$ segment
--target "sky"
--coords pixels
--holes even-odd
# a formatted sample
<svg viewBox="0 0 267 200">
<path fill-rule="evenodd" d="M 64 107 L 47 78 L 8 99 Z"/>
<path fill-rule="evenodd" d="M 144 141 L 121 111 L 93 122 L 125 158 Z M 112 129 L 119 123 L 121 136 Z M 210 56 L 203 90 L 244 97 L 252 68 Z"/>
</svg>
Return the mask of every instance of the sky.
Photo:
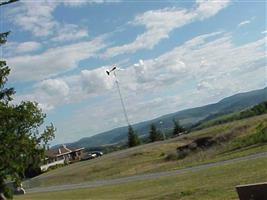
<svg viewBox="0 0 267 200">
<path fill-rule="evenodd" d="M 56 138 L 52 144 L 71 142 L 118 127 L 127 125 L 123 113 L 115 83 L 115 76 L 107 76 L 105 71 L 114 65 L 118 67 L 116 71 L 122 94 L 129 117 L 130 124 L 136 123 L 188 108 L 214 103 L 225 97 L 238 93 L 262 88 L 266 86 L 266 36 L 267 32 L 266 23 L 266 1 L 223 0 L 169 1 L 150 0 L 142 1 L 110 1 L 104 0 L 80 1 L 41 1 L 21 0 L 21 1 L 1 7 L 1 20 L 0 25 L 1 31 L 11 31 L 8 41 L 1 49 L 1 58 L 6 60 L 11 69 L 8 86 L 16 88 L 14 103 L 30 100 L 38 102 L 40 107 L 47 115 L 46 124 L 53 122 L 57 129 Z"/>
</svg>

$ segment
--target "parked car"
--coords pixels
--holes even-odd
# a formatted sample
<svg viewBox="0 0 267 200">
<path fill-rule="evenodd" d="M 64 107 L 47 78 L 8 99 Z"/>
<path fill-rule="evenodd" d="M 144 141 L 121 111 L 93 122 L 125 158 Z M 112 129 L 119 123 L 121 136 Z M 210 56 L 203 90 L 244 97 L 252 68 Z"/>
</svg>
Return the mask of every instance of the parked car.
<svg viewBox="0 0 267 200">
<path fill-rule="evenodd" d="M 97 157 L 99 157 L 103 155 L 103 152 L 99 151 L 94 151 L 90 153 L 95 154 L 96 154 Z"/>
<path fill-rule="evenodd" d="M 93 153 L 89 153 L 85 155 L 84 155 L 81 160 L 88 160 L 93 159 L 97 157 L 97 154 Z"/>
<path fill-rule="evenodd" d="M 91 152 L 83 156 L 81 160 L 88 160 L 93 159 L 97 157 L 99 157 L 103 155 L 103 152 L 99 151 L 94 151 L 92 152 Z"/>
</svg>

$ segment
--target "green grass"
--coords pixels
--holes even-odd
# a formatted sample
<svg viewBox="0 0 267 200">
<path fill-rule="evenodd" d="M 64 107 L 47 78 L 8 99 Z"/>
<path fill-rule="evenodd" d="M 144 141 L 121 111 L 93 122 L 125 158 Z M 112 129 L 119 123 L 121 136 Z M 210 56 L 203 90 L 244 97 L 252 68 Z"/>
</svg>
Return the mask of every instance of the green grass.
<svg viewBox="0 0 267 200">
<path fill-rule="evenodd" d="M 225 123 L 237 120 L 243 119 L 262 114 L 267 113 L 267 101 L 260 103 L 250 108 L 245 109 L 241 111 L 228 114 L 217 117 L 214 118 L 207 121 L 204 121 L 201 123 L 196 127 L 194 129 L 198 130 L 201 129 L 216 125 Z"/>
<path fill-rule="evenodd" d="M 267 163 L 267 158 L 259 158 L 252 161 L 243 161 L 238 163 L 225 165 L 195 172 L 187 173 L 171 177 L 167 177 L 151 180 L 139 181 L 110 186 L 106 186 L 86 189 L 80 189 L 65 191 L 28 194 L 21 196 L 16 196 L 14 200 L 50 200 L 55 199 L 74 200 L 87 200 L 91 199 L 96 200 L 132 200 L 134 199 L 157 200 L 230 200 L 237 199 L 237 194 L 235 190 L 236 185 L 267 181 L 267 173 L 266 169 Z"/>
<path fill-rule="evenodd" d="M 233 134 L 237 138 L 245 137 L 255 132 L 257 126 L 262 122 L 267 120 L 267 115 L 260 116 L 228 123 L 193 132 L 188 135 L 159 142 L 152 143 L 120 151 L 105 155 L 103 157 L 91 160 L 72 164 L 68 166 L 45 173 L 28 181 L 24 182 L 25 188 L 29 187 L 48 186 L 65 184 L 78 183 L 95 180 L 108 179 L 146 173 L 163 171 L 177 169 L 195 165 L 234 158 L 260 152 L 267 151 L 267 143 L 236 149 L 234 149 L 231 142 L 215 146 L 207 150 L 190 153 L 188 156 L 183 159 L 179 160 L 166 161 L 165 157 L 171 153 L 175 153 L 177 147 L 197 137 L 210 135 L 213 136 L 217 136 L 225 134 Z"/>
<path fill-rule="evenodd" d="M 262 144 L 267 143 L 267 121 L 260 123 L 256 128 L 256 130 L 250 134 L 244 136 L 233 141 L 233 146 L 236 148 L 240 148 L 250 146 L 256 144 Z"/>
</svg>

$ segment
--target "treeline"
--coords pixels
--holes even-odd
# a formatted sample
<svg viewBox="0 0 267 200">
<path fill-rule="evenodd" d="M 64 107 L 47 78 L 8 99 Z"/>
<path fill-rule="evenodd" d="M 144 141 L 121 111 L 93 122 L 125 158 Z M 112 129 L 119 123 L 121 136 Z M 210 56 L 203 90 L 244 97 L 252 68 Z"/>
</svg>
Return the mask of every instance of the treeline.
<svg viewBox="0 0 267 200">
<path fill-rule="evenodd" d="M 256 105 L 251 108 L 246 109 L 240 112 L 235 113 L 226 115 L 216 118 L 212 120 L 207 121 L 205 120 L 197 124 L 194 129 L 199 129 L 206 128 L 212 126 L 221 124 L 237 120 L 239 120 L 255 116 L 267 113 L 267 101 L 265 101 L 261 103 Z"/>
<path fill-rule="evenodd" d="M 94 151 L 101 151 L 105 153 L 105 154 L 124 149 L 137 146 L 143 144 L 164 140 L 173 137 L 179 136 L 179 135 L 184 133 L 187 130 L 182 126 L 181 126 L 178 120 L 173 120 L 173 128 L 172 130 L 164 131 L 162 129 L 158 129 L 154 123 L 151 124 L 149 129 L 148 136 L 142 137 L 140 137 L 138 133 L 134 130 L 132 126 L 128 126 L 128 138 L 127 143 L 123 143 L 111 145 L 87 148 L 86 150 L 87 152 Z"/>
<path fill-rule="evenodd" d="M 137 146 L 141 144 L 144 144 L 157 141 L 164 140 L 170 137 L 174 137 L 179 135 L 185 132 L 185 128 L 180 125 L 179 121 L 173 119 L 173 129 L 171 135 L 170 134 L 166 134 L 161 128 L 161 130 L 157 128 L 155 124 L 153 122 L 150 126 L 148 137 L 139 138 L 138 134 L 133 130 L 132 126 L 129 126 L 128 133 L 128 147 L 132 147 Z"/>
</svg>

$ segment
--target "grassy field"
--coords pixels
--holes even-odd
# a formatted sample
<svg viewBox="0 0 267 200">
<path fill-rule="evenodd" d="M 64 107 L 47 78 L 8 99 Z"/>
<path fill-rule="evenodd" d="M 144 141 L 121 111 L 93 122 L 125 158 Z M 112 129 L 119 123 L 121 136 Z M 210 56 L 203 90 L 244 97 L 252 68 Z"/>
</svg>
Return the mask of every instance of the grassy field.
<svg viewBox="0 0 267 200">
<path fill-rule="evenodd" d="M 209 127 L 216 125 L 225 123 L 237 120 L 243 119 L 254 116 L 260 115 L 266 113 L 267 113 L 267 101 L 266 101 L 251 107 L 250 107 L 241 111 L 223 115 L 218 117 L 215 117 L 207 121 L 203 121 L 197 126 L 193 129 L 197 130 Z"/>
<path fill-rule="evenodd" d="M 188 135 L 171 139 L 164 141 L 148 144 L 133 148 L 112 153 L 96 159 L 77 163 L 45 173 L 28 181 L 24 182 L 24 187 L 29 188 L 41 186 L 48 186 L 64 184 L 79 183 L 87 181 L 104 179 L 108 179 L 139 174 L 177 169 L 195 165 L 229 159 L 247 155 L 260 152 L 267 151 L 267 144 L 264 144 L 232 150 L 232 143 L 230 142 L 215 146 L 207 150 L 192 153 L 183 159 L 175 159 L 168 161 L 165 159 L 168 154 L 175 154 L 177 147 L 197 137 L 210 135 L 215 136 L 231 133 L 235 134 L 235 138 L 244 137 L 254 132 L 257 125 L 263 121 L 267 121 L 267 115 L 263 115 L 212 127 L 198 131 L 193 132 Z"/>
<path fill-rule="evenodd" d="M 168 177 L 151 180 L 127 183 L 117 185 L 86 189 L 81 189 L 65 191 L 28 194 L 21 196 L 16 196 L 14 200 L 47 200 L 58 199 L 71 200 L 69 199 L 78 200 L 87 200 L 91 199 L 98 200 L 118 200 L 122 199 L 124 200 L 129 199 L 162 200 L 208 200 L 225 200 L 238 199 L 235 190 L 235 185 L 244 184 L 267 181 L 267 173 L 266 169 L 267 163 L 267 158 L 259 158 L 252 161 L 243 161 L 239 163 L 231 164 L 215 167 L 209 169 L 196 172 L 183 174 L 172 177 Z"/>
</svg>

